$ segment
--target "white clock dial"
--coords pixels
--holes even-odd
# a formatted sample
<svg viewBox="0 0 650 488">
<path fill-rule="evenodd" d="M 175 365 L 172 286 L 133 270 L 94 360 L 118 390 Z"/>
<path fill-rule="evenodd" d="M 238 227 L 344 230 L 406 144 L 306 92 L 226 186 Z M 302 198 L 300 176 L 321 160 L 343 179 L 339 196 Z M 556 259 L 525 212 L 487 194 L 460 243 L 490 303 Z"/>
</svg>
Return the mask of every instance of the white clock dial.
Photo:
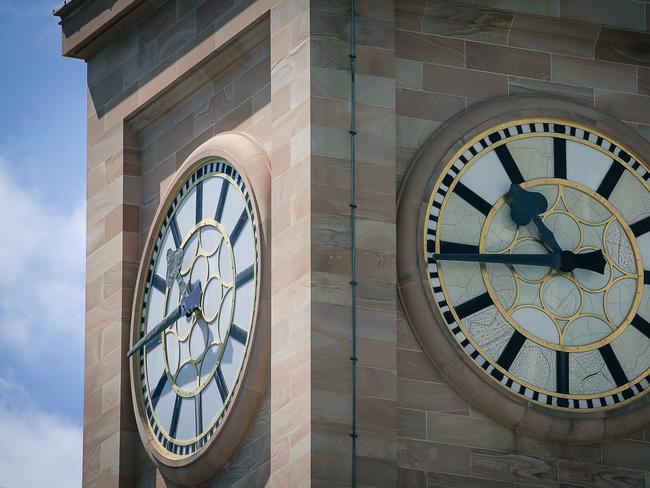
<svg viewBox="0 0 650 488">
<path fill-rule="evenodd" d="M 251 200 L 243 180 L 232 165 L 223 160 L 217 159 L 203 164 L 189 177 L 171 203 L 155 242 L 142 299 L 140 333 L 143 337 L 180 304 L 184 286 L 201 286 L 202 294 L 198 310 L 188 317 L 183 316 L 139 352 L 141 398 L 150 429 L 162 448 L 172 456 L 182 457 L 191 455 L 203 446 L 215 432 L 230 406 L 250 344 L 249 337 L 256 305 L 258 264 L 256 223 Z M 167 287 L 167 252 L 182 250 L 180 269 L 181 285 L 178 279 Z"/>
<path fill-rule="evenodd" d="M 510 391 L 546 407 L 576 411 L 593 411 L 628 402 L 644 394 L 650 386 L 650 197 L 650 172 L 626 150 L 604 135 L 564 122 L 540 119 L 503 125 L 473 140 L 447 164 L 433 187 L 424 229 L 426 270 L 432 295 L 457 344 L 486 375 Z M 601 250 L 606 261 L 604 273 L 580 269 L 564 272 L 558 267 L 443 260 L 445 253 L 516 254 L 549 254 L 554 252 L 542 240 L 534 223 L 519 227 L 511 218 L 511 184 L 544 195 L 547 205 L 538 217 L 553 234 L 562 250 L 578 254 Z"/>
</svg>

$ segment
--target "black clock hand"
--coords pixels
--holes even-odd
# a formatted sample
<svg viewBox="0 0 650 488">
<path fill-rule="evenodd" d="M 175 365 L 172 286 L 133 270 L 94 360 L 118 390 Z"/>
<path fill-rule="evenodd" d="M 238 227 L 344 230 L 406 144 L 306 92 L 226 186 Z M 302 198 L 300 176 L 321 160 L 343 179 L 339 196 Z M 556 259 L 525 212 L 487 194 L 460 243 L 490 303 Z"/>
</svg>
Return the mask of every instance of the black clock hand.
<svg viewBox="0 0 650 488">
<path fill-rule="evenodd" d="M 551 267 L 561 267 L 561 255 L 557 254 L 492 254 L 470 253 L 441 253 L 432 255 L 435 260 L 474 262 L 488 263 L 511 264 Z"/>
<path fill-rule="evenodd" d="M 607 262 L 601 250 L 592 251 L 578 254 L 568 251 L 562 251 L 561 255 L 561 263 L 560 270 L 566 272 L 570 272 L 576 269 L 583 269 L 592 271 L 600 274 L 604 274 L 605 266 Z"/>
<path fill-rule="evenodd" d="M 555 253 L 559 253 L 563 252 L 556 239 L 553 233 L 542 221 L 539 216 L 534 216 L 532 221 L 536 226 L 538 230 L 538 234 L 542 242 L 547 246 Z"/>
<path fill-rule="evenodd" d="M 128 351 L 127 357 L 131 357 L 136 352 L 155 339 L 170 326 L 183 316 L 189 317 L 195 311 L 200 307 L 202 292 L 201 287 L 201 283 L 197 281 L 194 285 L 188 295 L 183 297 L 179 306 L 166 316 Z"/>
<path fill-rule="evenodd" d="M 557 268 L 565 272 L 570 272 L 576 269 L 585 269 L 603 274 L 606 262 L 601 250 L 597 250 L 584 253 L 576 254 L 570 251 L 562 251 L 561 253 L 541 254 L 491 254 L 469 253 L 448 253 L 434 254 L 433 259 L 438 260 L 475 262 L 540 266 L 552 267 Z"/>
<path fill-rule="evenodd" d="M 532 221 L 538 229 L 538 233 L 541 240 L 552 252 L 559 253 L 563 252 L 551 230 L 543 223 L 539 215 L 547 210 L 548 206 L 546 199 L 541 193 L 524 190 L 520 185 L 513 183 L 510 188 L 511 218 L 517 225 L 522 226 L 528 225 Z"/>
</svg>

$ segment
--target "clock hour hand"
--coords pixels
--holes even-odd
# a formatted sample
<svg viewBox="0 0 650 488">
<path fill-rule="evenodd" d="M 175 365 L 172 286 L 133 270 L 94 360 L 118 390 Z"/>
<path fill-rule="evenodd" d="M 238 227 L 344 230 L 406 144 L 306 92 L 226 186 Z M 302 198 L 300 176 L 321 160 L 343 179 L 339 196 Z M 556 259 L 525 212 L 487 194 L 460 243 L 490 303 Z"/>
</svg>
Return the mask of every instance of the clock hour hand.
<svg viewBox="0 0 650 488">
<path fill-rule="evenodd" d="M 188 317 L 200 307 L 202 292 L 201 287 L 201 283 L 197 282 L 191 288 L 189 294 L 183 297 L 178 307 L 177 307 L 160 321 L 160 322 L 135 344 L 127 353 L 127 357 L 130 357 L 143 347 L 159 337 L 161 333 L 183 316 Z"/>
<path fill-rule="evenodd" d="M 556 239 L 553 233 L 542 221 L 539 216 L 535 216 L 532 220 L 536 226 L 538 230 L 538 234 L 541 240 L 549 249 L 555 253 L 559 253 L 563 252 Z"/>
<path fill-rule="evenodd" d="M 559 245 L 553 233 L 542 221 L 539 215 L 546 211 L 548 207 L 548 203 L 545 197 L 541 193 L 524 190 L 520 185 L 513 183 L 510 189 L 511 217 L 513 221 L 520 226 L 528 225 L 532 221 L 537 228 L 540 239 L 553 253 L 562 253 L 563 251 Z"/>
</svg>

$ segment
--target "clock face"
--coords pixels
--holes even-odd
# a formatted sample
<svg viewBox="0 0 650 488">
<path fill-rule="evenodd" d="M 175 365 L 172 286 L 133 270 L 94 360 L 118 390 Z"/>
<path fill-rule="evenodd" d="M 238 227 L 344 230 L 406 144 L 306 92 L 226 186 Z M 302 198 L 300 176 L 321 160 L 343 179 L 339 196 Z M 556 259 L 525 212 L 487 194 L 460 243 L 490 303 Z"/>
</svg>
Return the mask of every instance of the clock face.
<svg viewBox="0 0 650 488">
<path fill-rule="evenodd" d="M 140 384 L 136 389 L 140 394 L 149 427 L 161 450 L 169 457 L 186 457 L 196 452 L 207 443 L 222 421 L 232 402 L 248 352 L 256 307 L 258 262 L 255 214 L 244 181 L 233 166 L 220 158 L 202 165 L 189 177 L 171 203 L 155 240 L 141 306 L 140 337 L 144 336 L 166 316 L 178 308 L 186 286 L 193 288 L 200 284 L 202 293 L 198 310 L 188 317 L 183 316 L 145 346 L 138 354 Z M 183 258 L 178 264 L 180 278 L 167 280 L 168 254 L 174 252 Z"/>
<path fill-rule="evenodd" d="M 650 231 L 650 175 L 643 164 L 607 136 L 567 123 L 540 119 L 513 123 L 493 129 L 469 142 L 443 169 L 431 192 L 424 230 L 426 272 L 434 301 L 459 347 L 490 379 L 513 393 L 550 408 L 584 412 L 607 408 L 639 398 L 650 386 Z M 549 255 L 552 247 L 542 242 L 536 223 L 518 226 L 511 216 L 513 182 L 528 191 L 543 195 L 546 203 L 539 216 L 564 252 L 583 253 L 601 250 L 606 261 L 603 273 L 578 268 L 567 272 L 549 265 L 505 264 L 444 260 L 444 254 Z"/>
</svg>

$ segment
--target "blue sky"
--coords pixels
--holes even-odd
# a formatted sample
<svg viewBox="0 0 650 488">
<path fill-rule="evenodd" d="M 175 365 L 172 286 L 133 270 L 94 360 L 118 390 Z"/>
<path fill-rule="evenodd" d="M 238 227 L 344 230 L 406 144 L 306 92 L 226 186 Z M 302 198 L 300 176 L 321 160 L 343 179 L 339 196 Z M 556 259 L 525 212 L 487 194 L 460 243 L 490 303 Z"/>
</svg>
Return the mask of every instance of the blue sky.
<svg viewBox="0 0 650 488">
<path fill-rule="evenodd" d="M 0 387 L 0 488 L 40 486 L 76 486 L 80 484 L 82 414 L 83 410 L 83 311 L 84 306 L 86 86 L 85 62 L 61 57 L 60 29 L 51 12 L 60 0 L 0 0 L 0 230 Z"/>
</svg>

